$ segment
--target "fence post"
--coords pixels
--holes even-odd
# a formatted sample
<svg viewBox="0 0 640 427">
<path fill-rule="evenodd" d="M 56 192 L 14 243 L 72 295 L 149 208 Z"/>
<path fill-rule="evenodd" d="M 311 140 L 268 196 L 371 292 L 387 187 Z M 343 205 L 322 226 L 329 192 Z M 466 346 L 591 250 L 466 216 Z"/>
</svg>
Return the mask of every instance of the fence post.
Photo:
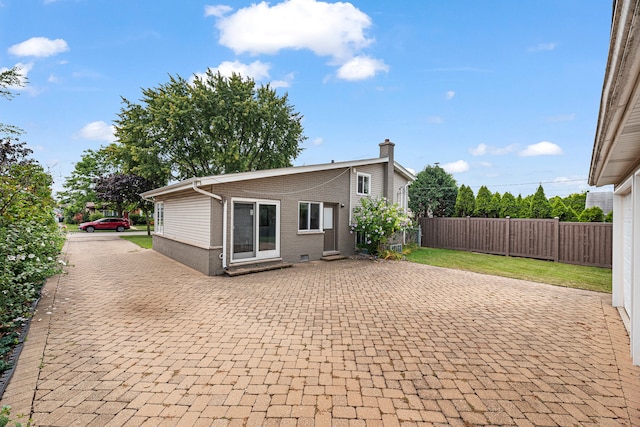
<svg viewBox="0 0 640 427">
<path fill-rule="evenodd" d="M 555 235 L 554 262 L 558 262 L 559 260 L 560 237 L 559 222 L 559 217 L 555 217 L 554 220 L 555 232 L 556 230 Z"/>
<path fill-rule="evenodd" d="M 469 243 L 470 225 L 470 216 L 467 216 L 466 218 L 466 222 L 465 241 L 465 245 L 466 251 L 470 251 Z"/>
<path fill-rule="evenodd" d="M 510 216 L 506 216 L 505 237 L 506 240 L 505 245 L 505 256 L 509 256 L 510 254 Z"/>
</svg>

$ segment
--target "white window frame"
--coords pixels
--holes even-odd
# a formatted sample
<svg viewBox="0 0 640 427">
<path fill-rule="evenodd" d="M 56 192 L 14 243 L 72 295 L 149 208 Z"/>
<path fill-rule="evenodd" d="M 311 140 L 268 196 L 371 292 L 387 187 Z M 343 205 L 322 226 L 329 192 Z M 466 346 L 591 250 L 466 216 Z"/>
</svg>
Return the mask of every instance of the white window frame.
<svg viewBox="0 0 640 427">
<path fill-rule="evenodd" d="M 231 244 L 231 263 L 243 262 L 255 260 L 278 258 L 280 257 L 280 246 L 281 242 L 280 235 L 280 201 L 264 199 L 238 198 L 232 198 L 231 202 L 231 236 L 230 240 Z M 255 256 L 247 258 L 237 258 L 234 256 L 233 245 L 234 240 L 233 238 L 234 222 L 233 207 L 235 203 L 241 203 L 254 204 L 254 244 Z M 259 247 L 260 232 L 259 228 L 259 211 L 260 205 L 274 205 L 276 208 L 276 229 L 275 234 L 276 236 L 275 249 L 271 250 L 260 250 Z"/>
<path fill-rule="evenodd" d="M 298 233 L 317 233 L 323 231 L 323 202 L 305 201 L 298 201 Z M 311 211 L 311 205 L 318 205 L 318 216 L 319 214 L 318 223 L 318 228 L 311 228 L 311 217 L 310 213 Z M 309 214 L 307 220 L 306 228 L 301 228 L 300 219 L 300 212 L 301 206 L 306 204 L 308 207 L 308 212 Z"/>
<path fill-rule="evenodd" d="M 356 182 L 356 194 L 358 195 L 369 196 L 371 193 L 371 176 L 370 174 L 358 172 Z M 360 183 L 362 177 L 363 187 L 362 191 L 360 191 Z"/>
<path fill-rule="evenodd" d="M 157 234 L 164 234 L 164 202 L 155 202 L 154 223 L 154 232 Z"/>
</svg>

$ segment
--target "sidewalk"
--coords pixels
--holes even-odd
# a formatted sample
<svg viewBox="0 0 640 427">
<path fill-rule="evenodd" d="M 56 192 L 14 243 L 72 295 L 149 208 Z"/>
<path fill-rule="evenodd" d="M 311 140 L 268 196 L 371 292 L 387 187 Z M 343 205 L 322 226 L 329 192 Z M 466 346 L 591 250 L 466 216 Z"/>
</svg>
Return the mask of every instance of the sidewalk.
<svg viewBox="0 0 640 427">
<path fill-rule="evenodd" d="M 34 426 L 482 426 L 640 426 L 640 368 L 631 366 L 627 333 L 608 295 L 408 263 L 353 260 L 297 264 L 288 269 L 235 277 L 207 277 L 161 255 L 118 238 L 117 234 L 95 234 L 96 238 L 70 235 L 66 248 L 69 262 L 68 272 L 47 282 L 15 373 L 0 404 L 12 406 L 12 415 L 31 414 Z"/>
</svg>

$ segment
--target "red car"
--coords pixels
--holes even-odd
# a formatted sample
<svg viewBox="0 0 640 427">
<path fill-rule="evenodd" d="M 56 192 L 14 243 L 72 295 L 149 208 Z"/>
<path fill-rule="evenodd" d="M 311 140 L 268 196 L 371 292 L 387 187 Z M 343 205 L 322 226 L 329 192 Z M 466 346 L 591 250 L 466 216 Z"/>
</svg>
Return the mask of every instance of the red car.
<svg viewBox="0 0 640 427">
<path fill-rule="evenodd" d="M 79 229 L 90 233 L 96 230 L 116 230 L 117 232 L 121 232 L 125 230 L 130 228 L 128 220 L 121 218 L 102 218 L 95 221 L 87 222 L 79 224 Z"/>
</svg>

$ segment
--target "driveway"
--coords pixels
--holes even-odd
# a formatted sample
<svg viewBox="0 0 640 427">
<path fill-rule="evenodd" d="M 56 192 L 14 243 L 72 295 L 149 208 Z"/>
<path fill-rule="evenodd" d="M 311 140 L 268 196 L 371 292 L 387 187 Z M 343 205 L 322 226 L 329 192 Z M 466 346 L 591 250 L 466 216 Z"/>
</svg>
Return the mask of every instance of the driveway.
<svg viewBox="0 0 640 427">
<path fill-rule="evenodd" d="M 35 426 L 475 426 L 640 426 L 640 368 L 630 365 L 628 336 L 609 295 L 402 262 L 350 260 L 296 264 L 293 268 L 237 277 L 208 277 L 150 250 L 144 250 L 112 233 L 71 234 L 65 248 L 69 262 L 68 273 L 51 279 L 47 283 L 15 374 L 0 404 L 13 406 L 12 414 L 30 414 Z"/>
</svg>

